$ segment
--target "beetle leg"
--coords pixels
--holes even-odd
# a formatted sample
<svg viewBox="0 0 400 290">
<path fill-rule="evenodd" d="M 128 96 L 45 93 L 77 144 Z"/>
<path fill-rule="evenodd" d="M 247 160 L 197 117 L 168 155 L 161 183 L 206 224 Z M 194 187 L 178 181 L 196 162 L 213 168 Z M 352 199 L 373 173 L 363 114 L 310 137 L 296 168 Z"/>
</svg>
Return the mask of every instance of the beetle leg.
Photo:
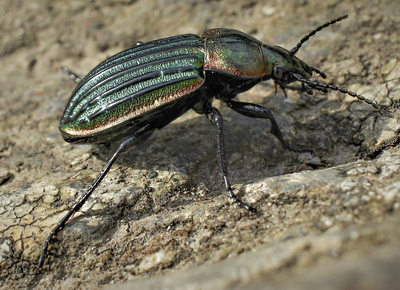
<svg viewBox="0 0 400 290">
<path fill-rule="evenodd" d="M 77 83 L 79 83 L 81 80 L 81 78 L 76 74 L 71 71 L 66 67 L 61 67 L 61 71 L 67 74 L 68 74 L 69 78 Z"/>
<path fill-rule="evenodd" d="M 146 128 L 139 134 L 137 134 L 130 137 L 122 142 L 117 150 L 110 159 L 104 167 L 101 172 L 83 196 L 74 204 L 66 215 L 60 220 L 56 226 L 51 232 L 47 238 L 44 244 L 38 263 L 38 267 L 42 267 L 47 254 L 48 246 L 50 245 L 52 238 L 56 236 L 64 227 L 69 219 L 82 207 L 105 176 L 109 170 L 116 160 L 120 153 L 124 151 L 130 145 L 135 141 L 143 138 L 147 138 L 151 135 L 152 131 L 147 131 Z"/>
<path fill-rule="evenodd" d="M 285 90 L 286 87 L 283 85 L 276 82 L 274 82 L 275 88 L 274 96 L 275 94 L 276 96 L 278 85 L 283 92 L 286 99 L 287 98 L 287 94 Z"/>
<path fill-rule="evenodd" d="M 307 148 L 295 147 L 291 145 L 284 139 L 281 131 L 277 123 L 270 110 L 266 108 L 256 104 L 247 103 L 243 102 L 237 102 L 229 99 L 226 103 L 227 103 L 228 107 L 232 109 L 238 113 L 248 117 L 255 118 L 269 119 L 271 123 L 271 132 L 282 144 L 285 148 L 291 151 L 296 152 L 307 152 L 314 153 L 314 150 L 311 148 Z"/>
<path fill-rule="evenodd" d="M 216 108 L 212 107 L 210 112 L 206 115 L 209 119 L 217 128 L 218 136 L 217 135 L 218 147 L 218 157 L 221 168 L 221 172 L 220 174 L 223 178 L 225 186 L 226 191 L 228 191 L 230 198 L 232 198 L 236 204 L 241 206 L 250 211 L 255 211 L 250 206 L 240 200 L 234 193 L 232 189 L 229 181 L 227 177 L 228 172 L 227 170 L 225 158 L 224 140 L 223 133 L 223 119 L 221 114 Z"/>
</svg>

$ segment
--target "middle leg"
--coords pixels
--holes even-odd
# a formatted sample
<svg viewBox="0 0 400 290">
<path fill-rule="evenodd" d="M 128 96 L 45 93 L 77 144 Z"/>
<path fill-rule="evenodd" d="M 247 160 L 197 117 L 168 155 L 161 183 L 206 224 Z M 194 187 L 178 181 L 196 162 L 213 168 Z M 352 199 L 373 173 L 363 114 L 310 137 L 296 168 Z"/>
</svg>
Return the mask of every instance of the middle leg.
<svg viewBox="0 0 400 290">
<path fill-rule="evenodd" d="M 259 105 L 250 103 L 241 102 L 237 102 L 229 99 L 226 103 L 227 103 L 228 107 L 232 109 L 238 113 L 248 117 L 255 118 L 259 118 L 266 119 L 270 120 L 271 124 L 271 133 L 276 136 L 276 137 L 282 144 L 285 148 L 291 151 L 296 152 L 307 152 L 314 153 L 314 150 L 312 148 L 308 148 L 296 147 L 291 145 L 284 139 L 281 131 L 275 119 L 269 109 Z"/>
<path fill-rule="evenodd" d="M 223 128 L 223 121 L 222 116 L 216 108 L 212 107 L 206 115 L 212 123 L 217 127 L 218 147 L 218 157 L 221 169 L 221 173 L 220 173 L 223 178 L 226 190 L 235 203 L 241 206 L 250 211 L 255 211 L 250 206 L 240 200 L 234 193 L 232 189 L 229 181 L 227 177 L 228 172 L 226 166 L 225 155 L 224 140 L 222 126 Z"/>
</svg>

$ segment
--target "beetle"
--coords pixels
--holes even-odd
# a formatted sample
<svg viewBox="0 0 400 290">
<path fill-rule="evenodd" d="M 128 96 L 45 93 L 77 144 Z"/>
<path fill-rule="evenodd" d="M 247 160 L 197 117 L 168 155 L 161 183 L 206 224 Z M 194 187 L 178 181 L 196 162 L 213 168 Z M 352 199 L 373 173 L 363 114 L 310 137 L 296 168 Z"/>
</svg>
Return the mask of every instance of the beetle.
<svg viewBox="0 0 400 290">
<path fill-rule="evenodd" d="M 73 143 L 87 143 L 120 142 L 120 145 L 87 191 L 72 207 L 51 232 L 45 242 L 37 265 L 42 268 L 52 238 L 63 229 L 70 217 L 81 208 L 107 173 L 119 154 L 133 143 L 147 139 L 151 134 L 167 125 L 190 109 L 206 116 L 217 129 L 218 159 L 226 191 L 234 202 L 250 211 L 254 209 L 236 197 L 228 180 L 223 137 L 223 120 L 219 111 L 211 105 L 213 98 L 219 99 L 236 112 L 251 118 L 269 119 L 271 123 L 271 133 L 275 135 L 285 148 L 295 152 L 312 151 L 311 149 L 294 147 L 285 140 L 270 110 L 257 104 L 247 103 L 232 100 L 239 94 L 248 90 L 261 81 L 273 80 L 275 84 L 284 90 L 287 85 L 294 82 L 300 82 L 304 91 L 312 95 L 312 89 L 324 92 L 334 90 L 357 98 L 380 110 L 380 106 L 360 95 L 345 89 L 311 80 L 314 72 L 325 79 L 325 74 L 296 57 L 296 53 L 305 42 L 318 31 L 348 17 L 345 15 L 328 22 L 311 31 L 290 51 L 278 46 L 264 44 L 251 36 L 237 30 L 220 28 L 206 31 L 201 36 L 187 34 L 165 38 L 145 43 L 139 42 L 136 46 L 110 57 L 98 65 L 81 80 L 76 75 L 65 69 L 78 83 L 61 118 L 59 128 L 65 141 Z"/>
</svg>

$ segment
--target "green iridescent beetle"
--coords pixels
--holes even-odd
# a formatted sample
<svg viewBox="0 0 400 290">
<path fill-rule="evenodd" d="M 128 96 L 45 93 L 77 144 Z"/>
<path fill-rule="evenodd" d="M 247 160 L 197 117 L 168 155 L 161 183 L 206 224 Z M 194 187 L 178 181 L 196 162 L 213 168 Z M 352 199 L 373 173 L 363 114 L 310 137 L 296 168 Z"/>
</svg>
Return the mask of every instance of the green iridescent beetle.
<svg viewBox="0 0 400 290">
<path fill-rule="evenodd" d="M 380 110 L 378 105 L 360 95 L 344 89 L 310 80 L 314 71 L 325 79 L 325 74 L 294 56 L 302 44 L 318 31 L 347 17 L 345 15 L 326 23 L 314 30 L 306 36 L 290 51 L 280 47 L 264 44 L 252 37 L 239 31 L 230 29 L 214 29 L 204 32 L 201 37 L 191 34 L 181 35 L 143 43 L 113 56 L 96 66 L 78 85 L 74 91 L 62 117 L 59 128 L 65 141 L 76 143 L 120 142 L 120 146 L 87 191 L 70 210 L 51 232 L 46 240 L 38 263 L 39 267 L 43 266 L 47 251 L 53 237 L 63 228 L 70 217 L 80 209 L 106 174 L 120 153 L 134 141 L 147 138 L 155 131 L 164 127 L 187 111 L 193 109 L 200 114 L 205 114 L 217 128 L 218 158 L 226 190 L 235 202 L 248 210 L 253 210 L 234 195 L 228 179 L 225 161 L 221 113 L 211 105 L 213 98 L 219 99 L 232 109 L 240 114 L 253 118 L 269 119 L 271 123 L 271 132 L 278 138 L 285 148 L 294 151 L 313 151 L 310 149 L 293 147 L 284 140 L 281 132 L 271 112 L 266 108 L 255 104 L 233 101 L 236 95 L 248 90 L 259 82 L 273 79 L 276 85 L 284 89 L 287 84 L 298 81 L 306 92 L 311 94 L 313 89 L 325 92 L 329 89 L 339 91 L 357 98 Z M 70 73 L 72 78 L 79 79 L 76 75 Z"/>
</svg>

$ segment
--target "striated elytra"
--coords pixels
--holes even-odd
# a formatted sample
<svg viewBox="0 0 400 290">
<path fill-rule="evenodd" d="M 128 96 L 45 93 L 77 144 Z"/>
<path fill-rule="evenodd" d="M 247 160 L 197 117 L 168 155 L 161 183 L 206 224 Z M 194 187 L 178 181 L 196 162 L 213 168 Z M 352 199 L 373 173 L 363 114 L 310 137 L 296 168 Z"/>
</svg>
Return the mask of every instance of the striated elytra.
<svg viewBox="0 0 400 290">
<path fill-rule="evenodd" d="M 225 188 L 231 198 L 239 205 L 248 210 L 253 210 L 234 195 L 228 180 L 225 161 L 221 113 L 211 105 L 213 98 L 219 99 L 236 112 L 251 118 L 269 119 L 271 123 L 271 131 L 288 150 L 299 152 L 313 150 L 305 148 L 296 148 L 284 140 L 281 132 L 272 114 L 268 109 L 256 104 L 233 101 L 236 95 L 248 90 L 259 82 L 271 79 L 284 90 L 286 85 L 296 81 L 300 82 L 304 91 L 311 94 L 313 89 L 325 92 L 329 89 L 339 91 L 357 98 L 380 110 L 378 105 L 360 95 L 344 89 L 310 80 L 314 71 L 324 79 L 326 74 L 310 66 L 295 56 L 302 44 L 318 31 L 347 17 L 344 15 L 325 24 L 310 32 L 290 51 L 278 46 L 267 45 L 244 33 L 230 29 L 214 29 L 204 32 L 202 36 L 186 34 L 138 44 L 134 47 L 112 56 L 97 66 L 82 79 L 74 91 L 61 119 L 59 128 L 65 141 L 76 143 L 120 142 L 119 147 L 90 187 L 51 232 L 45 242 L 37 266 L 42 267 L 52 238 L 63 228 L 70 217 L 80 209 L 106 174 L 120 153 L 134 141 L 146 139 L 155 131 L 164 127 L 190 109 L 206 116 L 217 128 L 218 157 Z M 78 81 L 78 77 L 68 71 L 71 77 Z"/>
</svg>

